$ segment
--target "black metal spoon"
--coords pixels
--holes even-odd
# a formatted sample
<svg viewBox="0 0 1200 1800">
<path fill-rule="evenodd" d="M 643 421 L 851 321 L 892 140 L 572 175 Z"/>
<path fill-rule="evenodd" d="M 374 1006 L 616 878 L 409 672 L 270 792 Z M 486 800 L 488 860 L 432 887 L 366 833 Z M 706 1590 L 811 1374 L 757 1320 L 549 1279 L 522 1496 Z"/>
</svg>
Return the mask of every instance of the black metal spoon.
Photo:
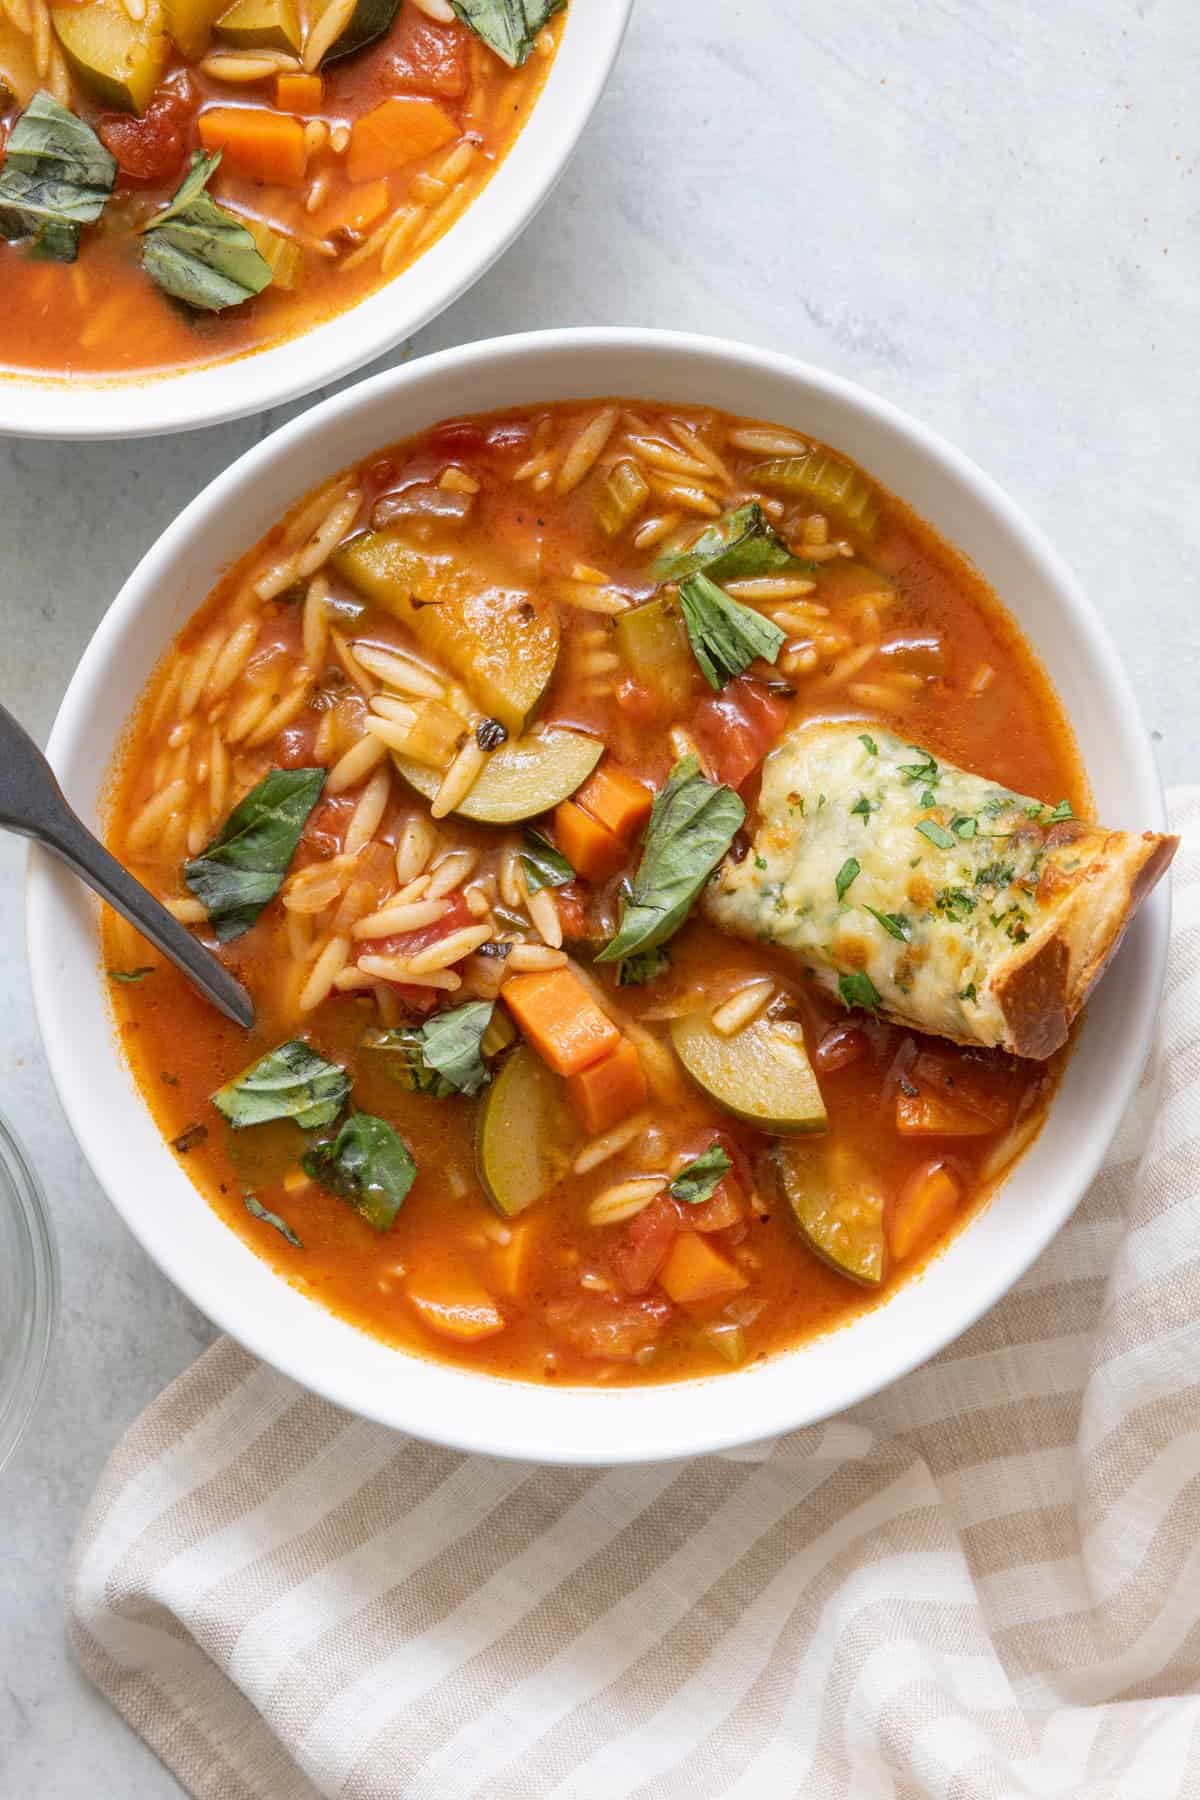
<svg viewBox="0 0 1200 1800">
<path fill-rule="evenodd" d="M 23 727 L 0 704 L 0 825 L 47 848 L 132 924 L 228 1018 L 248 1030 L 254 1023 L 254 1005 L 246 988 L 172 916 L 170 912 L 114 859 L 71 810 L 45 757 Z"/>
</svg>

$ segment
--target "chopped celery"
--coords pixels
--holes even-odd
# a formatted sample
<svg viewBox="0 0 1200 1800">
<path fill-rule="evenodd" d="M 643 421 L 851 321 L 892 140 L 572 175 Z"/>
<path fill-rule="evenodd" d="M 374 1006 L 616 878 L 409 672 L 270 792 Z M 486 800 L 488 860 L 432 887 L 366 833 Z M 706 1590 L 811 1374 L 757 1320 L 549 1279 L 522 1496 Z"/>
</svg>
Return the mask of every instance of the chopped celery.
<svg viewBox="0 0 1200 1800">
<path fill-rule="evenodd" d="M 705 1327 L 701 1334 L 713 1350 L 731 1365 L 736 1366 L 745 1361 L 747 1353 L 745 1333 L 740 1325 L 730 1322 L 716 1322 Z"/>
<path fill-rule="evenodd" d="M 690 648 L 687 630 L 678 607 L 671 599 L 661 596 L 618 616 L 615 629 L 619 651 L 632 674 L 675 708 L 685 705 L 695 693 L 697 670 Z"/>
<path fill-rule="evenodd" d="M 462 719 L 450 708 L 439 701 L 425 699 L 414 706 L 416 718 L 409 732 L 404 753 L 417 761 L 437 769 L 447 769 L 458 749 L 465 729 Z"/>
<path fill-rule="evenodd" d="M 259 253 L 271 269 L 271 284 L 286 291 L 295 288 L 303 254 L 298 245 L 262 222 L 243 217 L 241 221 L 249 232 Z"/>
<path fill-rule="evenodd" d="M 627 457 L 614 465 L 594 499 L 593 507 L 597 520 L 606 534 L 613 537 L 619 535 L 641 510 L 650 496 L 650 488 L 637 464 Z"/>
<path fill-rule="evenodd" d="M 773 459 L 759 465 L 750 472 L 750 480 L 771 492 L 811 503 L 845 526 L 866 538 L 873 536 L 878 523 L 878 504 L 873 489 L 853 468 L 822 451 L 814 449 L 797 456 Z"/>
</svg>

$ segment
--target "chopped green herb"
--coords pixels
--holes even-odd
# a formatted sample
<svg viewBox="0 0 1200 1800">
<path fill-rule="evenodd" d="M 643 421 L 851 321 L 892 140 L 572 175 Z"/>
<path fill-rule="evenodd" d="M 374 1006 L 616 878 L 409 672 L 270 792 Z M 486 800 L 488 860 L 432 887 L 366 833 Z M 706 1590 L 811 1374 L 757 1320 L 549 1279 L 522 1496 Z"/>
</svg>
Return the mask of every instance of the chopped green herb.
<svg viewBox="0 0 1200 1800">
<path fill-rule="evenodd" d="M 1031 819 L 1040 819 L 1045 810 L 1043 805 L 1035 801 L 1028 804 L 1024 807 L 1024 812 L 1025 816 Z"/>
<path fill-rule="evenodd" d="M 698 759 L 691 755 L 675 765 L 663 790 L 656 796 L 629 898 L 623 903 L 620 927 L 612 940 L 597 955 L 598 962 L 616 962 L 665 943 L 683 925 L 700 891 L 726 852 L 745 818 L 745 806 L 733 789 L 708 782 L 701 773 Z"/>
<path fill-rule="evenodd" d="M 956 922 L 963 922 L 976 910 L 976 900 L 962 888 L 944 888 L 938 892 L 935 902 L 936 911 Z"/>
<path fill-rule="evenodd" d="M 768 867 L 767 859 L 757 854 L 754 859 L 754 865 L 757 870 L 764 873 Z"/>
<path fill-rule="evenodd" d="M 688 1204 L 700 1204 L 710 1199 L 722 1180 L 732 1169 L 732 1161 L 718 1144 L 714 1144 L 682 1169 L 671 1182 L 669 1190 L 673 1197 Z"/>
<path fill-rule="evenodd" d="M 859 971 L 848 974 L 840 974 L 838 980 L 838 992 L 847 1009 L 858 1008 L 877 1012 L 882 1003 L 881 997 L 872 980 L 865 972 Z"/>
<path fill-rule="evenodd" d="M 978 820 L 973 816 L 959 814 L 951 820 L 950 829 L 962 840 L 969 840 L 975 837 L 978 829 Z"/>
<path fill-rule="evenodd" d="M 1048 815 L 1048 822 L 1052 823 L 1063 822 L 1074 818 L 1073 808 L 1069 800 L 1063 798 Z"/>
<path fill-rule="evenodd" d="M 270 1225 L 285 1238 L 288 1243 L 297 1248 L 304 1248 L 302 1241 L 287 1223 L 277 1214 L 265 1208 L 252 1192 L 244 1192 L 242 1198 L 247 1211 L 254 1217 Z"/>
<path fill-rule="evenodd" d="M 920 782 L 925 785 L 932 785 L 938 781 L 940 772 L 938 763 L 929 753 L 914 745 L 910 747 L 922 761 L 912 764 L 899 766 L 910 783 Z"/>
<path fill-rule="evenodd" d="M 958 997 L 961 1001 L 974 1003 L 977 999 L 976 983 L 972 982 L 959 992 Z"/>
<path fill-rule="evenodd" d="M 539 33 L 548 20 L 566 6 L 566 0 L 451 0 L 454 10 L 461 21 L 511 68 L 518 68 L 529 58 Z"/>
<path fill-rule="evenodd" d="M 350 1080 L 342 1066 L 327 1061 L 303 1039 L 293 1039 L 265 1055 L 235 1079 L 212 1095 L 213 1104 L 235 1130 L 291 1118 L 303 1130 L 316 1130 L 332 1123 L 350 1092 Z"/>
<path fill-rule="evenodd" d="M 954 848 L 956 840 L 952 833 L 935 820 L 926 819 L 919 822 L 915 829 L 937 847 L 944 850 Z"/>
<path fill-rule="evenodd" d="M 144 965 L 128 970 L 107 969 L 108 978 L 118 984 L 126 985 L 138 983 L 150 974 L 155 972 L 155 965 Z"/>
<path fill-rule="evenodd" d="M 975 885 L 979 887 L 989 886 L 999 889 L 1012 884 L 1015 871 L 1013 865 L 1003 863 L 997 860 L 988 864 L 975 875 Z"/>
<path fill-rule="evenodd" d="M 333 1192 L 348 1200 L 375 1230 L 382 1232 L 391 1226 L 417 1175 L 417 1166 L 406 1145 L 388 1123 L 367 1113 L 352 1113 L 334 1139 L 315 1147 L 300 1159 L 305 1172 Z"/>
<path fill-rule="evenodd" d="M 878 752 L 878 747 L 873 737 L 866 733 L 861 733 L 859 736 L 869 755 L 873 756 L 877 756 Z"/>
<path fill-rule="evenodd" d="M 443 1099 L 453 1094 L 476 1095 L 491 1078 L 482 1056 L 482 1043 L 495 1011 L 491 1002 L 473 1000 L 436 1015 L 419 1028 L 403 1027 L 368 1033 L 363 1040 L 364 1047 L 390 1053 L 385 1067 L 391 1077 L 412 1091 Z"/>
<path fill-rule="evenodd" d="M 321 793 L 327 773 L 323 767 L 288 770 L 274 769 L 233 810 L 221 831 L 200 855 L 184 865 L 184 882 L 203 903 L 219 942 L 226 942 L 248 931 L 282 884 L 308 818 Z"/>
<path fill-rule="evenodd" d="M 850 809 L 852 815 L 857 815 L 863 817 L 864 821 L 868 820 L 871 813 L 880 809 L 881 801 L 871 801 L 864 795 L 860 795 L 857 801 Z"/>
<path fill-rule="evenodd" d="M 670 957 L 668 951 L 661 947 L 637 953 L 625 958 L 618 964 L 616 977 L 618 986 L 642 985 L 656 978 L 670 966 Z"/>
<path fill-rule="evenodd" d="M 208 1137 L 208 1128 L 201 1123 L 194 1123 L 187 1126 L 176 1138 L 171 1141 L 171 1146 L 178 1154 L 185 1154 Z"/>
<path fill-rule="evenodd" d="M 118 164 L 90 127 L 42 90 L 35 94 L 9 135 L 0 176 L 0 238 L 34 237 L 34 254 L 46 260 L 74 262 L 82 227 L 97 221 L 112 191 Z"/>
<path fill-rule="evenodd" d="M 197 310 L 218 311 L 242 303 L 258 294 L 271 283 L 271 265 L 260 252 L 253 235 L 238 218 L 215 203 L 205 188 L 220 162 L 220 151 L 209 157 L 195 150 L 189 170 L 168 205 L 143 227 L 142 261 L 147 272 L 162 290 Z"/>
<path fill-rule="evenodd" d="M 857 859 L 850 857 L 842 865 L 835 878 L 835 885 L 838 901 L 842 900 L 846 892 L 853 883 L 861 871 L 861 865 Z"/>
<path fill-rule="evenodd" d="M 701 533 L 686 551 L 661 557 L 653 571 L 659 581 L 682 581 L 703 570 L 715 583 L 785 572 L 814 571 L 820 566 L 796 557 L 770 524 L 759 503 L 752 502 L 729 513 Z"/>
<path fill-rule="evenodd" d="M 524 845 L 519 856 L 528 893 L 532 895 L 548 887 L 560 887 L 574 880 L 576 872 L 566 858 L 540 833 L 531 830 L 526 833 Z"/>
<path fill-rule="evenodd" d="M 502 722 L 491 716 L 479 720 L 475 728 L 475 736 L 478 747 L 485 752 L 491 752 L 506 742 L 509 734 Z"/>
<path fill-rule="evenodd" d="M 707 575 L 700 573 L 687 578 L 679 588 L 679 601 L 693 655 L 710 688 L 717 692 L 759 657 L 774 664 L 787 638 L 783 630 L 763 615 L 731 598 Z"/>
<path fill-rule="evenodd" d="M 911 922 L 903 915 L 878 911 L 869 905 L 863 907 L 893 938 L 906 943 L 911 940 Z"/>
</svg>

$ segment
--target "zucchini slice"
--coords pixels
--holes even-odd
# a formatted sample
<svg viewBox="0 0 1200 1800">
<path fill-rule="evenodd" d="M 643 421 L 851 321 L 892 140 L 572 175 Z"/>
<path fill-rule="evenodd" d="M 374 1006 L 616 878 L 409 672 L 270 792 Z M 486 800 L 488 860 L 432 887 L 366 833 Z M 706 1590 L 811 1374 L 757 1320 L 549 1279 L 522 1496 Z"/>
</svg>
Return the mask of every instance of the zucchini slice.
<svg viewBox="0 0 1200 1800">
<path fill-rule="evenodd" d="M 768 1133 L 823 1132 L 828 1124 L 825 1106 L 805 1048 L 802 1027 L 796 1022 L 759 1018 L 732 1036 L 724 1037 L 714 1030 L 706 1012 L 691 1014 L 673 1022 L 670 1032 L 676 1053 L 693 1080 L 724 1110 Z"/>
<path fill-rule="evenodd" d="M 887 1268 L 883 1194 L 852 1151 L 810 1147 L 794 1141 L 776 1146 L 775 1163 L 782 1196 L 789 1205 L 802 1236 L 815 1254 L 835 1271 L 862 1286 L 878 1288 Z"/>
<path fill-rule="evenodd" d="M 521 1044 L 508 1056 L 480 1104 L 476 1133 L 476 1159 L 480 1182 L 496 1210 L 504 1217 L 514 1217 L 548 1193 L 568 1170 L 572 1145 L 578 1135 L 566 1105 L 561 1082 L 534 1051 Z"/>
<path fill-rule="evenodd" d="M 89 5 L 50 7 L 51 21 L 73 75 L 104 105 L 141 115 L 145 110 L 161 78 L 166 59 L 167 39 L 161 28 L 158 7 L 149 8 L 144 19 L 135 23 L 117 0 L 93 0 Z"/>
<path fill-rule="evenodd" d="M 509 825 L 538 816 L 570 796 L 594 769 L 605 748 L 599 740 L 563 727 L 550 727 L 520 739 L 511 739 L 489 755 L 487 765 L 456 812 L 459 816 L 482 824 Z M 392 760 L 400 773 L 425 799 L 433 800 L 441 784 L 444 773 L 394 751 Z"/>
</svg>

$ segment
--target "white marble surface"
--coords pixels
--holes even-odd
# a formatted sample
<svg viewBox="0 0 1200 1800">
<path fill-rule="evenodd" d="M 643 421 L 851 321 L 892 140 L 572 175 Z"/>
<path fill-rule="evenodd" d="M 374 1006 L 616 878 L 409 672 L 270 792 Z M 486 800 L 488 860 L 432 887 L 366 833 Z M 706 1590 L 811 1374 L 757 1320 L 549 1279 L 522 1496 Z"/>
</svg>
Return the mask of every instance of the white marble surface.
<svg viewBox="0 0 1200 1800">
<path fill-rule="evenodd" d="M 416 352 L 537 324 L 643 323 L 724 333 L 779 347 L 858 379 L 927 420 L 968 451 L 1035 515 L 1083 577 L 1126 659 L 1168 782 L 1200 778 L 1195 726 L 1200 672 L 1197 544 L 1197 140 L 1193 85 L 1200 30 L 1192 0 L 991 0 L 887 9 L 870 0 L 819 7 L 791 0 L 640 0 L 619 69 L 564 181 L 522 242 L 412 347 Z M 46 1076 L 32 1018 L 20 924 L 23 852 L 0 840 L 0 893 L 7 930 L 0 946 L 0 1101 L 32 1154 L 48 1190 L 63 1258 L 63 1314 L 50 1378 L 32 1430 L 0 1485 L 0 1794 L 71 1800 L 177 1795 L 175 1783 L 76 1674 L 62 1644 L 62 1589 L 69 1546 L 97 1473 L 122 1428 L 209 1340 L 207 1322 L 165 1284 L 108 1208 L 70 1138 Z M 133 562 L 196 489 L 285 414 L 187 436 L 121 446 L 0 443 L 0 697 L 44 738 L 75 658 Z"/>
</svg>

